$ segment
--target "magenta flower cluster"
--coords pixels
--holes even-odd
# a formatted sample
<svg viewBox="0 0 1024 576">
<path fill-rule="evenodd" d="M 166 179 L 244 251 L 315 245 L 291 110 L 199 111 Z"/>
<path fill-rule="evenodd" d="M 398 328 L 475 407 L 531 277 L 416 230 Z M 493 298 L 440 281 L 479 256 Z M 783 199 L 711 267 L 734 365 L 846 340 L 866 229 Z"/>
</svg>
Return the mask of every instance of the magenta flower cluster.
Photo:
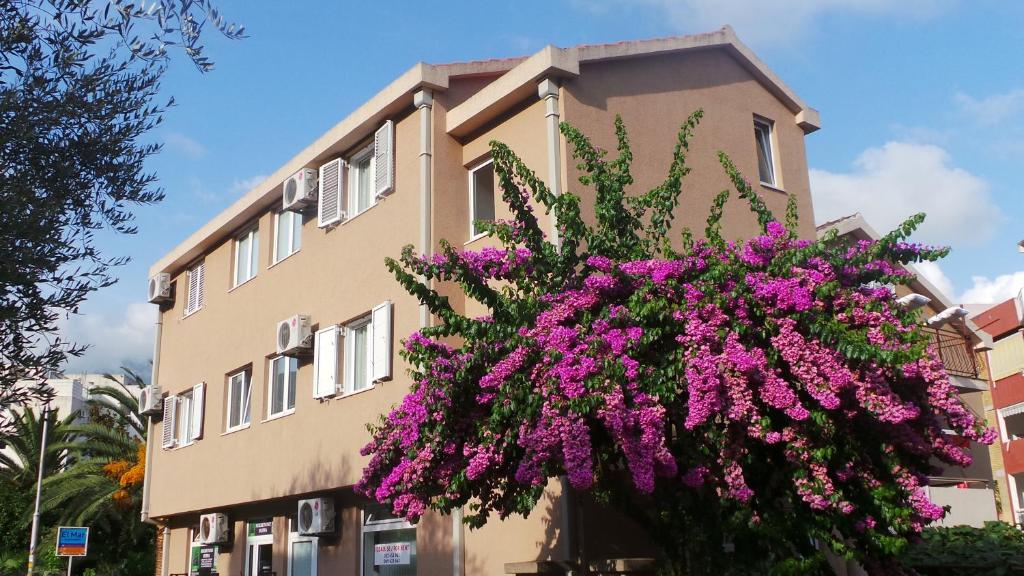
<svg viewBox="0 0 1024 576">
<path fill-rule="evenodd" d="M 357 489 L 414 521 L 429 507 L 444 509 L 454 504 L 505 515 L 524 511 L 522 494 L 537 495 L 551 477 L 564 475 L 575 489 L 588 490 L 614 477 L 625 477 L 640 494 L 652 494 L 661 489 L 693 490 L 752 510 L 753 522 L 762 508 L 775 505 L 781 494 L 755 471 L 774 465 L 790 479 L 781 497 L 813 514 L 826 514 L 853 533 L 908 534 L 943 516 L 943 509 L 929 501 L 924 490 L 934 462 L 960 467 L 970 462 L 969 452 L 950 439 L 945 429 L 979 443 L 992 443 L 994 434 L 961 402 L 937 355 L 920 333 L 915 315 L 897 307 L 893 291 L 874 279 L 895 282 L 909 274 L 899 263 L 921 252 L 918 246 L 898 243 L 888 256 L 869 257 L 875 245 L 866 241 L 832 252 L 792 238 L 781 224 L 770 221 L 762 235 L 741 243 L 697 243 L 674 258 L 622 261 L 596 254 L 585 260 L 567 289 L 525 301 L 517 327 L 497 319 L 476 326 L 475 337 L 447 343 L 445 337 L 414 334 L 404 342 L 415 380 L 411 393 L 377 426 L 362 453 L 370 458 Z M 451 253 L 418 261 L 421 268 L 434 267 L 438 278 L 472 275 L 484 284 L 496 286 L 538 273 L 537 256 L 524 248 Z"/>
</svg>

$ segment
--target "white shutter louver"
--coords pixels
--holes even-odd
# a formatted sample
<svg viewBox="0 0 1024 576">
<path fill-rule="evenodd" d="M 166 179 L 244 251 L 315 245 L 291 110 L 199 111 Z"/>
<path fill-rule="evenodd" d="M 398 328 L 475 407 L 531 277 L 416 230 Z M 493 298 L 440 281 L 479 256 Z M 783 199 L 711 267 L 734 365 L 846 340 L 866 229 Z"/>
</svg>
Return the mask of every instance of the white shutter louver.
<svg viewBox="0 0 1024 576">
<path fill-rule="evenodd" d="M 188 293 L 186 303 L 185 315 L 190 314 L 202 308 L 204 299 L 204 279 L 205 261 L 201 261 L 188 270 L 187 274 L 188 286 Z"/>
<path fill-rule="evenodd" d="M 200 383 L 193 386 L 192 403 L 192 418 L 190 440 L 194 440 L 202 438 L 203 434 L 203 427 L 205 400 L 205 383 Z"/>
<path fill-rule="evenodd" d="M 175 439 L 177 404 L 177 396 L 169 396 L 164 400 L 163 407 L 162 434 L 162 448 L 167 449 L 173 448 L 175 444 Z"/>
<path fill-rule="evenodd" d="M 378 197 L 387 195 L 394 191 L 394 123 L 389 119 L 376 132 L 374 136 L 375 188 L 375 195 Z"/>
<path fill-rule="evenodd" d="M 372 381 L 391 379 L 392 374 L 392 303 L 388 301 L 373 308 L 372 313 Z"/>
<path fill-rule="evenodd" d="M 335 325 L 317 332 L 315 337 L 314 370 L 314 388 L 313 392 L 314 398 L 322 398 L 334 395 L 337 390 L 338 372 L 339 327 Z"/>
<path fill-rule="evenodd" d="M 318 226 L 322 228 L 341 221 L 346 217 L 343 207 L 343 198 L 345 167 L 344 160 L 336 159 L 320 167 L 319 177 L 318 214 Z"/>
</svg>

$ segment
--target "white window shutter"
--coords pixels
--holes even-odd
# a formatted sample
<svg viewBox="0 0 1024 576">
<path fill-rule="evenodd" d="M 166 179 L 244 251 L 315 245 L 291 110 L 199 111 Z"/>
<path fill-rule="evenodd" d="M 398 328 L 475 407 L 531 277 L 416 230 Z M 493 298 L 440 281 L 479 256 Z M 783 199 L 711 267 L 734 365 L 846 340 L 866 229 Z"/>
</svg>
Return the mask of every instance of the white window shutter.
<svg viewBox="0 0 1024 576">
<path fill-rule="evenodd" d="M 378 197 L 390 194 L 394 188 L 394 123 L 389 119 L 376 132 L 374 137 L 375 193 Z"/>
<path fill-rule="evenodd" d="M 197 282 L 197 286 L 196 310 L 201 309 L 204 304 L 205 267 L 205 261 L 201 261 L 196 267 L 196 270 L 198 278 Z"/>
<path fill-rule="evenodd" d="M 314 388 L 313 392 L 314 398 L 322 398 L 334 395 L 337 389 L 338 375 L 339 326 L 335 325 L 317 332 L 315 339 L 314 368 Z"/>
<path fill-rule="evenodd" d="M 389 380 L 392 376 L 392 304 L 389 300 L 373 308 L 372 313 L 372 326 L 371 330 L 372 344 L 372 381 Z"/>
<path fill-rule="evenodd" d="M 192 405 L 191 440 L 200 439 L 203 435 L 204 408 L 205 406 L 205 383 L 200 383 L 193 386 Z"/>
<path fill-rule="evenodd" d="M 162 447 L 166 449 L 174 448 L 175 443 L 176 418 L 177 410 L 177 396 L 169 396 L 163 401 L 162 442 Z"/>
<path fill-rule="evenodd" d="M 318 226 L 322 228 L 341 221 L 345 217 L 343 197 L 345 174 L 345 162 L 339 158 L 322 165 L 319 170 L 319 183 L 320 189 L 318 197 Z"/>
<path fill-rule="evenodd" d="M 187 315 L 196 309 L 195 303 L 197 294 L 197 276 L 194 268 L 188 270 L 187 275 L 188 289 L 185 312 Z"/>
</svg>

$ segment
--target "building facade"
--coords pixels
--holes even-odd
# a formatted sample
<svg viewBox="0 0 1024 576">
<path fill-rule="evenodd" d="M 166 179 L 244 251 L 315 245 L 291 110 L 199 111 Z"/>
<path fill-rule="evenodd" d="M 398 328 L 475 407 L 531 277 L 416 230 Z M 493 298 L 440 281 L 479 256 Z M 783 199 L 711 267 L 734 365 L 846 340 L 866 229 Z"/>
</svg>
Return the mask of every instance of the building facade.
<svg viewBox="0 0 1024 576">
<path fill-rule="evenodd" d="M 475 231 L 473 221 L 509 217 L 496 188 L 488 142 L 506 142 L 556 193 L 569 190 L 587 200 L 594 192 L 577 184 L 579 172 L 557 128 L 560 119 L 573 124 L 604 149 L 615 149 L 614 116 L 623 117 L 636 159 L 632 169 L 636 191 L 647 191 L 666 177 L 679 127 L 696 108 L 705 112 L 688 157 L 690 167 L 675 225 L 701 231 L 714 195 L 730 185 L 715 155 L 723 149 L 759 188 L 770 208 L 782 214 L 789 194 L 797 199 L 804 237 L 814 236 L 804 137 L 818 127 L 818 117 L 726 28 L 709 34 L 563 49 L 550 46 L 527 58 L 414 66 L 152 266 L 151 299 L 159 304 L 153 383 L 161 389 L 162 406 L 153 405 L 142 517 L 162 526 L 159 571 L 163 576 L 209 572 L 246 576 L 502 574 L 509 563 L 564 562 L 579 558 L 625 558 L 645 555 L 644 543 L 607 512 L 567 494 L 555 480 L 531 517 L 494 521 L 478 531 L 464 528 L 458 515 L 428 514 L 414 527 L 359 497 L 352 490 L 365 462 L 358 451 L 370 439 L 365 426 L 402 399 L 410 383 L 397 349 L 401 339 L 431 321 L 413 297 L 404 292 L 384 266 L 384 257 L 397 257 L 406 244 L 429 253 L 444 239 L 468 250 L 491 244 Z M 722 227 L 732 239 L 757 233 L 756 217 L 736 201 L 727 206 Z M 435 286 L 457 310 L 473 317 L 485 310 L 451 286 Z M 302 530 L 318 513 L 335 523 L 318 531 Z M 313 501 L 308 518 L 298 513 L 301 500 Z M 537 215 L 548 231 L 555 227 L 541 209 Z"/>
<path fill-rule="evenodd" d="M 994 417 L 989 421 L 998 426 L 999 435 L 998 452 L 1003 463 L 1009 504 L 1006 521 L 1024 525 L 1024 444 L 1021 440 L 1024 436 L 1024 290 L 1015 297 L 998 304 L 974 316 L 972 320 L 994 339 L 993 348 L 987 353 L 990 366 L 991 406 Z"/>
</svg>

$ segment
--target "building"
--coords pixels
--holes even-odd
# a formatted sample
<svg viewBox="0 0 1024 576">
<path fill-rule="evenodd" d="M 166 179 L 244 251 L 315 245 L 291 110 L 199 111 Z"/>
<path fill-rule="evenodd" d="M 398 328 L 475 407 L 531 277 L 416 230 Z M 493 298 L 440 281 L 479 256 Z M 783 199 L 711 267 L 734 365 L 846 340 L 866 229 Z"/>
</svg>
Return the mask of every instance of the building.
<svg viewBox="0 0 1024 576">
<path fill-rule="evenodd" d="M 998 425 L 1000 440 L 997 450 L 1005 467 L 1006 491 L 1010 500 L 1006 521 L 1018 524 L 1024 523 L 1024 443 L 1020 440 L 1024 435 L 1024 290 L 1015 297 L 998 304 L 974 316 L 972 320 L 994 339 L 994 345 L 987 355 L 990 367 L 991 405 L 994 416 L 990 421 Z"/>
<path fill-rule="evenodd" d="M 921 305 L 920 317 L 929 325 L 922 327 L 930 336 L 962 400 L 976 414 L 983 415 L 990 424 L 995 421 L 992 405 L 993 392 L 990 392 L 987 353 L 993 346 L 992 338 L 971 320 L 955 319 L 941 324 L 929 321 L 942 311 L 959 307 L 923 276 L 919 274 L 908 286 L 896 286 L 896 296 L 902 297 L 917 293 L 928 300 Z M 938 524 L 946 526 L 966 525 L 982 527 L 984 522 L 1010 518 L 1002 456 L 997 447 L 983 445 L 961 438 L 962 442 L 970 445 L 973 461 L 968 468 L 946 467 L 941 475 L 931 477 L 927 489 L 929 498 L 935 503 L 950 507 L 948 515 Z M 835 230 L 841 238 L 848 237 L 854 240 L 877 240 L 881 237 L 859 213 L 817 226 L 818 236 L 822 237 L 831 230 Z"/>
<path fill-rule="evenodd" d="M 82 411 L 85 407 L 85 402 L 89 399 L 91 390 L 99 386 L 125 386 L 125 375 L 111 375 L 113 380 L 102 374 L 84 374 L 66 374 L 47 379 L 46 384 L 52 389 L 52 396 L 49 402 L 49 408 L 56 412 L 58 419 L 62 419 L 77 411 Z M 36 414 L 41 414 L 45 404 L 40 401 L 34 401 L 29 406 Z M 17 383 L 18 386 L 33 387 L 40 385 L 36 381 L 22 380 Z M 128 385 L 125 390 L 134 395 L 139 392 L 139 387 Z M 75 422 L 85 422 L 89 415 L 81 412 Z M 15 453 L 9 448 L 3 448 L 4 453 L 13 457 Z"/>
<path fill-rule="evenodd" d="M 781 215 L 791 194 L 804 217 L 800 232 L 807 238 L 814 234 L 803 136 L 818 128 L 818 117 L 726 28 L 709 34 L 563 49 L 549 46 L 529 57 L 412 67 L 152 266 L 150 296 L 159 306 L 153 383 L 166 395 L 151 424 L 142 518 L 160 524 L 158 572 L 165 576 L 210 571 L 233 575 L 390 574 L 501 574 L 511 562 L 521 571 L 539 570 L 537 561 L 565 562 L 584 549 L 590 559 L 643 556 L 643 543 L 626 546 L 636 535 L 606 527 L 615 520 L 593 507 L 570 508 L 558 481 L 549 483 L 546 497 L 528 519 L 512 518 L 470 532 L 454 517 L 428 514 L 414 527 L 356 496 L 352 490 L 364 463 L 358 452 L 369 438 L 365 426 L 401 399 L 410 384 L 395 344 L 430 320 L 382 264 L 408 244 L 432 252 L 442 238 L 472 250 L 488 244 L 473 228 L 472 221 L 508 216 L 496 197 L 488 141 L 506 142 L 554 190 L 593 194 L 577 185 L 578 171 L 557 128 L 559 120 L 569 121 L 606 149 L 615 149 L 613 117 L 622 115 L 633 145 L 635 189 L 643 192 L 665 179 L 680 124 L 698 107 L 706 112 L 688 156 L 691 167 L 675 226 L 702 230 L 714 194 L 730 185 L 714 153 L 723 149 L 758 186 L 769 207 Z M 299 500 L 312 499 L 335 510 L 336 525 L 324 535 L 305 534 L 296 529 Z M 722 227 L 732 239 L 757 233 L 756 218 L 736 201 L 727 206 Z M 455 308 L 472 316 L 483 309 L 451 287 L 437 286 Z M 320 196 L 301 211 L 282 211 L 284 202 L 297 207 L 310 189 Z M 543 226 L 554 229 L 549 217 L 538 211 Z M 313 333 L 309 349 L 294 346 Z M 202 543 L 204 530 L 220 543 Z"/>
</svg>

